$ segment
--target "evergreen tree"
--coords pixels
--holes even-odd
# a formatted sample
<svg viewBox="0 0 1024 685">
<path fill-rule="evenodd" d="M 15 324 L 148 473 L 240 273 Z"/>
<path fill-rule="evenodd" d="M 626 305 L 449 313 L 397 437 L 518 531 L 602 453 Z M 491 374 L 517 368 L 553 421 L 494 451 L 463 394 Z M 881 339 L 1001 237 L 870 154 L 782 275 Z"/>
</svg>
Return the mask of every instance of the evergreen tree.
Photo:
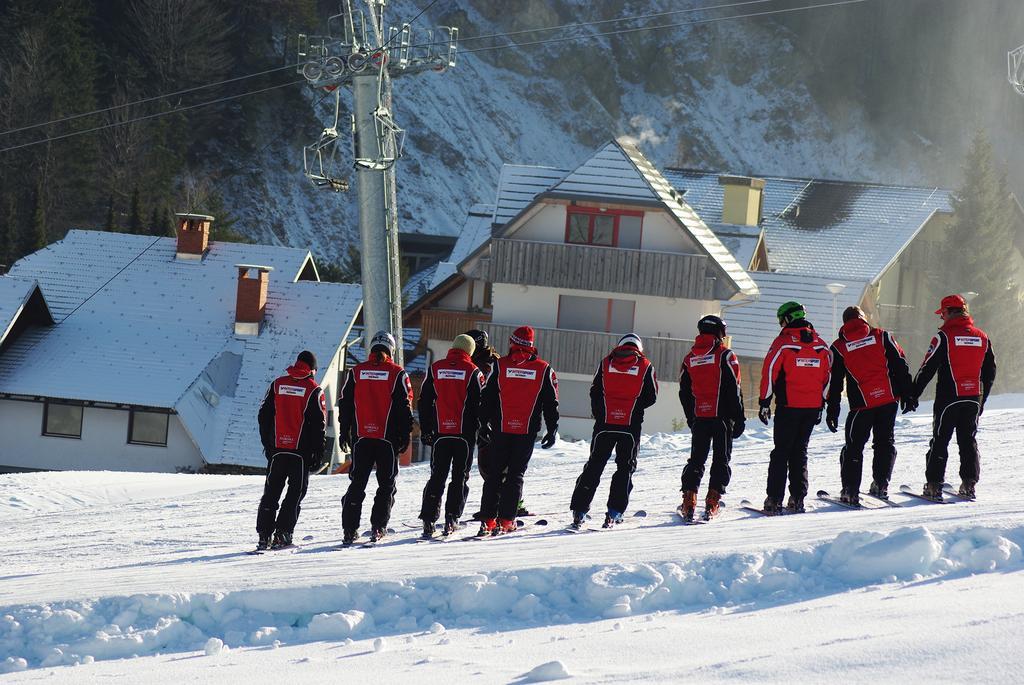
<svg viewBox="0 0 1024 685">
<path fill-rule="evenodd" d="M 22 233 L 21 254 L 25 255 L 47 247 L 47 220 L 44 199 L 41 189 L 37 187 L 32 196 L 32 210 L 30 220 L 26 222 Z"/>
<path fill-rule="evenodd" d="M 12 195 L 8 194 L 0 195 L 0 274 L 5 273 L 15 259 L 15 250 L 14 239 L 17 219 Z"/>
<path fill-rule="evenodd" d="M 116 232 L 118 228 L 117 226 L 114 205 L 114 198 L 111 194 L 108 198 L 106 218 L 103 230 L 107 232 Z"/>
<path fill-rule="evenodd" d="M 140 235 L 146 233 L 143 226 L 142 212 L 139 188 L 136 186 L 133 190 L 131 198 L 128 232 L 133 234 Z"/>
<path fill-rule="evenodd" d="M 149 234 L 155 236 L 165 236 L 169 235 L 164 224 L 163 216 L 165 213 L 161 211 L 159 205 L 154 204 L 148 228 Z"/>
</svg>

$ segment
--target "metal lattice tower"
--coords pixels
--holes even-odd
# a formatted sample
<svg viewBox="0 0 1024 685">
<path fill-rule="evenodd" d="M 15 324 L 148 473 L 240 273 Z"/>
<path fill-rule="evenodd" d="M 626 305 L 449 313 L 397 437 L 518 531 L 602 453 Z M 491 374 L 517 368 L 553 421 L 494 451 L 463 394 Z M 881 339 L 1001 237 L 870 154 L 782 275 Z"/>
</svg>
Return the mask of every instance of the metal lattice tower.
<svg viewBox="0 0 1024 685">
<path fill-rule="evenodd" d="M 312 86 L 334 94 L 334 123 L 324 128 L 317 142 L 304 147 L 305 174 L 316 187 L 336 191 L 349 190 L 339 149 L 341 135 L 338 130 L 341 86 L 350 86 L 353 94 L 351 122 L 352 148 L 359 212 L 364 333 L 365 345 L 377 330 L 390 330 L 397 340 L 396 362 L 403 364 L 402 306 L 399 261 L 397 197 L 394 166 L 402 153 L 404 132 L 393 119 L 391 78 L 429 71 L 442 72 L 456 64 L 458 28 L 446 27 L 425 31 L 425 40 L 414 44 L 411 24 L 385 29 L 384 10 L 388 0 L 363 0 L 369 12 L 354 9 L 352 0 L 344 0 L 339 14 L 328 18 L 327 35 L 298 35 L 298 70 Z"/>
</svg>

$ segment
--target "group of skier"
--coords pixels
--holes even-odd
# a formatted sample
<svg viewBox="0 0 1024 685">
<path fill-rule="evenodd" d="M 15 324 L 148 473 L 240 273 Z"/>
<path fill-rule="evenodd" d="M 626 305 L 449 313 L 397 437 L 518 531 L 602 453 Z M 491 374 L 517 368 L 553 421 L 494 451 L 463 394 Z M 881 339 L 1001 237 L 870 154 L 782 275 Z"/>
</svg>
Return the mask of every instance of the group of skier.
<svg viewBox="0 0 1024 685">
<path fill-rule="evenodd" d="M 781 330 L 762 363 L 758 418 L 767 426 L 776 410 L 763 513 L 802 512 L 808 488 L 807 451 L 812 432 L 824 415 L 828 429 L 837 433 L 844 384 L 849 404 L 840 463 L 842 503 L 859 507 L 863 454 L 869 436 L 873 436 L 871 496 L 886 499 L 896 453 L 894 429 L 898 410 L 913 412 L 930 380 L 938 374 L 932 436 L 926 459 L 924 497 L 941 500 L 950 438 L 956 433 L 961 459 L 959 496 L 973 499 L 980 472 L 976 430 L 997 371 L 988 335 L 975 326 L 962 296 L 945 296 L 937 313 L 943 321 L 914 379 L 903 351 L 890 332 L 870 326 L 860 307 L 847 307 L 837 339 L 830 345 L 819 336 L 801 304 L 789 301 L 776 310 Z M 475 449 L 482 481 L 479 536 L 513 532 L 521 505 L 524 476 L 543 423 L 542 448 L 550 448 L 558 438 L 558 382 L 553 368 L 537 354 L 534 329 L 522 325 L 510 335 L 507 355 L 498 356 L 484 331 L 472 330 L 457 336 L 446 356 L 427 367 L 418 402 L 421 443 L 432 449 L 430 477 L 423 491 L 420 513 L 424 537 L 432 537 L 444 509 L 443 536 L 458 530 L 466 503 Z M 394 362 L 395 338 L 382 330 L 372 338 L 367 360 L 348 370 L 339 400 L 340 448 L 353 454 L 342 512 L 343 545 L 356 541 L 369 474 L 376 469 L 377 488 L 370 516 L 371 541 L 386 535 L 394 501 L 399 454 L 408 447 L 413 427 L 412 387 L 407 373 Z M 682 472 L 680 516 L 694 521 L 701 481 L 710 455 L 710 476 L 702 518 L 713 519 L 730 482 L 732 442 L 746 430 L 740 364 L 727 342 L 727 325 L 719 316 L 706 315 L 697 322 L 697 336 L 679 371 L 679 398 L 692 438 L 690 456 Z M 573 527 L 582 528 L 612 453 L 616 459 L 603 526 L 617 525 L 628 507 L 645 411 L 657 401 L 658 381 L 640 337 L 630 332 L 601 362 L 590 389 L 593 430 L 589 457 L 569 500 Z M 272 383 L 259 413 L 260 432 L 269 466 L 257 522 L 260 549 L 289 546 L 310 471 L 323 464 L 327 412 L 322 392 L 315 382 L 316 359 L 304 351 L 285 375 Z M 287 481 L 288 491 L 278 511 L 278 501 Z M 790 497 L 783 508 L 787 480 Z"/>
</svg>

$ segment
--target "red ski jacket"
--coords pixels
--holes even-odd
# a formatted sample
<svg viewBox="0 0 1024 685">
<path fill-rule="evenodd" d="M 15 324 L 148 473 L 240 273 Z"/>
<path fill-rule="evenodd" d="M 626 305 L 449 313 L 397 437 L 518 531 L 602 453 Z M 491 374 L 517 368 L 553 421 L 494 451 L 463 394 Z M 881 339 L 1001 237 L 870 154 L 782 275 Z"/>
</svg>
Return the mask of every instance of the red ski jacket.
<svg viewBox="0 0 1024 685">
<path fill-rule="evenodd" d="M 832 368 L 828 402 L 830 410 L 838 415 L 844 380 L 851 410 L 879 407 L 896 402 L 902 397 L 908 397 L 912 391 L 912 381 L 903 350 L 889 332 L 878 328 L 872 328 L 865 320 L 858 318 L 846 322 L 841 329 L 839 338 L 832 344 Z"/>
<path fill-rule="evenodd" d="M 324 393 L 314 379 L 312 370 L 302 361 L 287 369 L 287 373 L 272 382 L 259 411 L 258 418 L 262 444 L 268 454 L 283 451 L 293 452 L 301 456 L 310 458 L 320 455 L 324 448 L 327 414 Z"/>
<path fill-rule="evenodd" d="M 541 415 L 549 432 L 557 432 L 558 412 L 557 377 L 549 365 L 538 357 L 535 348 L 513 345 L 508 355 L 500 358 L 493 364 L 482 394 L 480 422 L 493 430 L 511 434 L 535 434 L 539 432 Z"/>
<path fill-rule="evenodd" d="M 975 326 L 972 317 L 964 316 L 947 320 L 932 339 L 931 344 L 914 381 L 915 397 L 921 395 L 934 375 L 938 373 L 936 392 L 936 407 L 962 398 L 979 399 L 983 404 L 987 399 L 996 376 L 996 365 L 994 352 L 987 334 Z"/>
<path fill-rule="evenodd" d="M 370 438 L 389 441 L 397 451 L 402 451 L 408 444 L 412 426 L 412 390 L 409 378 L 404 370 L 383 353 L 372 353 L 370 359 L 353 367 L 348 373 L 341 392 L 339 418 L 341 436 L 352 436 L 353 445 L 356 439 Z"/>
<path fill-rule="evenodd" d="M 444 359 L 434 362 L 429 368 L 422 386 L 418 406 L 421 430 L 425 435 L 461 435 L 473 444 L 478 426 L 478 413 L 483 381 L 483 376 L 466 351 L 452 348 Z"/>
<path fill-rule="evenodd" d="M 811 324 L 803 319 L 784 327 L 771 346 L 763 364 L 759 403 L 762 407 L 769 406 L 773 395 L 779 408 L 795 408 L 822 409 L 828 392 L 831 364 L 831 354 L 828 346 L 818 335 Z"/>
<path fill-rule="evenodd" d="M 679 398 L 687 420 L 692 423 L 695 418 L 719 418 L 737 421 L 745 421 L 744 415 L 740 365 L 736 356 L 730 348 L 724 346 L 722 340 L 711 334 L 699 334 L 692 349 L 684 358 L 681 366 Z"/>
<path fill-rule="evenodd" d="M 657 401 L 658 385 L 655 371 L 650 361 L 632 345 L 625 345 L 616 348 L 602 361 L 594 377 L 590 391 L 592 414 L 595 421 L 594 432 L 627 428 L 638 436 L 642 426 L 645 410 Z"/>
</svg>

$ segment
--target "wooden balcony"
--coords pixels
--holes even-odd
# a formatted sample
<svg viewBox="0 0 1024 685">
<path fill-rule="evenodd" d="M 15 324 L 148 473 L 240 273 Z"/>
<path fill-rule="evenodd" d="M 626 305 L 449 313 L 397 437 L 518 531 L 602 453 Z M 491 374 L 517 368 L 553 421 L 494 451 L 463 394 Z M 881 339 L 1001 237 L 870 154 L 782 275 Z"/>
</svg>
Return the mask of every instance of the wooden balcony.
<svg viewBox="0 0 1024 685">
<path fill-rule="evenodd" d="M 710 278 L 708 256 L 571 244 L 502 239 L 491 242 L 491 254 L 484 271 L 491 282 L 678 298 L 704 300 L 714 299 L 714 279 Z"/>
<path fill-rule="evenodd" d="M 556 373 L 569 373 L 594 375 L 601 360 L 614 348 L 621 335 L 606 333 L 545 328 L 536 328 L 537 344 L 540 356 L 551 364 Z M 666 381 L 677 381 L 680 364 L 693 345 L 693 340 L 655 337 L 643 337 L 646 356 L 651 360 L 659 377 Z M 504 324 L 486 323 L 482 328 L 488 331 L 493 345 L 502 353 L 507 352 L 507 338 L 517 326 Z"/>
<path fill-rule="evenodd" d="M 480 328 L 479 324 L 490 320 L 491 316 L 490 312 L 476 312 L 452 310 L 430 309 L 425 309 L 420 312 L 421 341 L 425 342 L 432 339 L 451 341 L 458 335 L 472 329 Z"/>
</svg>

